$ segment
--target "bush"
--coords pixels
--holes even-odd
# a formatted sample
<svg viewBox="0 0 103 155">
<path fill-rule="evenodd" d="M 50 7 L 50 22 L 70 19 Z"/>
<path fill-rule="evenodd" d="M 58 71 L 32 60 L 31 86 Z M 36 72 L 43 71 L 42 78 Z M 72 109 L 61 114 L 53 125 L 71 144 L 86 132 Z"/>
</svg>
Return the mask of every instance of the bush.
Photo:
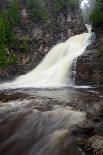
<svg viewBox="0 0 103 155">
<path fill-rule="evenodd" d="M 99 9 L 95 8 L 95 10 L 94 8 L 90 16 L 90 20 L 92 23 L 93 24 L 103 23 L 103 14 Z"/>
<path fill-rule="evenodd" d="M 16 55 L 13 53 L 10 57 L 10 58 L 7 64 L 12 65 L 10 64 L 15 64 L 17 59 Z"/>
<path fill-rule="evenodd" d="M 90 15 L 90 21 L 93 25 L 97 25 L 101 23 L 103 23 L 103 18 L 102 5 L 103 5 L 102 2 L 103 4 L 102 0 L 97 0 L 99 1 L 96 0 L 94 9 L 93 10 Z"/>
<path fill-rule="evenodd" d="M 74 9 L 78 8 L 79 4 L 79 1 L 77 0 L 68 0 L 68 3 L 67 1 L 69 8 L 70 6 L 73 10 Z"/>
<path fill-rule="evenodd" d="M 16 43 L 15 36 L 12 32 L 12 28 L 18 24 L 19 22 L 19 17 L 20 17 L 19 13 L 19 9 L 18 5 L 17 0 L 12 0 L 10 3 L 10 5 L 8 9 L 6 10 L 1 11 L 0 16 L 0 68 L 5 68 L 7 65 L 15 62 L 14 59 L 15 61 L 14 56 L 14 54 L 11 55 L 9 59 L 8 60 L 9 54 L 9 50 L 10 50 L 14 47 Z"/>
<path fill-rule="evenodd" d="M 20 42 L 20 45 L 18 47 L 19 51 L 23 53 L 27 53 L 29 49 L 29 47 L 27 41 L 23 40 L 21 44 Z"/>
<path fill-rule="evenodd" d="M 58 12 L 62 11 L 65 7 L 66 5 L 64 1 L 65 0 L 54 0 L 53 5 L 53 10 L 54 12 Z"/>
<path fill-rule="evenodd" d="M 79 1 L 77 0 L 54 0 L 53 2 L 53 6 L 54 12 L 59 12 L 65 9 L 72 8 L 73 9 L 77 8 L 78 4 L 79 6 Z"/>
<path fill-rule="evenodd" d="M 0 68 L 4 68 L 5 67 L 7 63 L 6 50 L 5 44 L 0 42 Z"/>
<path fill-rule="evenodd" d="M 1 13 L 0 16 L 0 67 L 4 67 L 6 64 L 6 47 L 8 40 L 8 33 L 7 35 L 8 27 L 6 25 L 4 18 Z"/>
<path fill-rule="evenodd" d="M 35 22 L 43 21 L 44 22 L 48 20 L 48 13 L 46 5 L 46 1 L 44 0 L 26 0 L 27 8 L 28 8 L 28 12 L 32 20 L 37 21 Z"/>
<path fill-rule="evenodd" d="M 0 16 L 0 67 L 2 67 L 6 66 L 7 62 L 7 56 L 8 52 L 6 51 L 9 51 L 10 47 L 11 49 L 15 41 L 15 37 L 12 32 L 10 27 L 9 23 L 5 17 L 4 13 L 1 13 Z"/>
<path fill-rule="evenodd" d="M 11 0 L 9 6 L 9 7 L 7 11 L 7 17 L 9 22 L 12 27 L 17 26 L 20 22 L 20 12 L 19 7 L 18 0 Z"/>
<path fill-rule="evenodd" d="M 48 10 L 47 6 L 48 0 L 26 0 L 26 2 L 28 10 L 29 15 L 31 18 L 33 20 L 37 22 L 41 21 L 46 22 L 48 19 Z M 65 9 L 71 8 L 74 9 L 78 6 L 79 2 L 79 0 L 53 0 L 52 3 L 51 9 L 52 8 L 53 8 L 53 12 L 55 13 L 59 13 L 59 12 L 64 10 Z"/>
</svg>

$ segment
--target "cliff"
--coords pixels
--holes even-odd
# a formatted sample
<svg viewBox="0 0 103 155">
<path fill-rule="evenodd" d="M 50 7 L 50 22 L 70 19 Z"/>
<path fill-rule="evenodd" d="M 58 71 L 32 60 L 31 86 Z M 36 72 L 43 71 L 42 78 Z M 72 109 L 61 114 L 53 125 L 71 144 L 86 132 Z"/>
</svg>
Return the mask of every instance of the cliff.
<svg viewBox="0 0 103 155">
<path fill-rule="evenodd" d="M 93 41 L 92 45 L 87 48 L 86 52 L 79 57 L 77 61 L 76 74 L 76 84 L 81 85 L 103 85 L 103 34 L 99 35 L 97 32 L 96 36 L 97 38 Z"/>
<path fill-rule="evenodd" d="M 92 43 L 88 48 L 87 46 L 86 52 L 81 55 L 78 59 L 77 61 L 76 74 L 76 84 L 79 85 L 103 85 L 103 21 L 102 14 L 96 14 L 95 9 L 97 8 L 94 8 L 94 12 L 92 16 L 92 33 L 93 31 Z M 102 13 L 103 11 L 103 1 L 99 1 L 102 2 L 99 4 L 98 0 L 99 9 Z M 96 16 L 93 16 L 94 15 Z"/>
</svg>

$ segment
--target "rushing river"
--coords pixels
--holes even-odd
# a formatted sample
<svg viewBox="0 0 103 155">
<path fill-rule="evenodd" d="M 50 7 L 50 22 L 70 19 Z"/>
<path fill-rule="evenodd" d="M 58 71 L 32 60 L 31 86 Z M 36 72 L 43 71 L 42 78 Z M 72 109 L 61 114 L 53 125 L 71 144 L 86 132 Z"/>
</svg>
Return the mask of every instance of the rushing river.
<svg viewBox="0 0 103 155">
<path fill-rule="evenodd" d="M 63 88 L 39 89 L 30 88 L 16 89 L 8 89 L 0 91 L 0 155 L 81 155 L 85 154 L 78 145 L 78 141 L 88 136 L 89 136 L 87 131 L 91 128 L 91 124 L 95 129 L 98 124 L 91 121 L 91 119 L 87 118 L 87 113 L 93 113 L 100 108 L 103 98 L 102 88 L 85 88 L 75 87 L 77 88 L 71 87 L 61 87 Z M 89 130 L 89 134 L 91 133 Z M 84 128 L 84 133 L 83 131 Z"/>
</svg>

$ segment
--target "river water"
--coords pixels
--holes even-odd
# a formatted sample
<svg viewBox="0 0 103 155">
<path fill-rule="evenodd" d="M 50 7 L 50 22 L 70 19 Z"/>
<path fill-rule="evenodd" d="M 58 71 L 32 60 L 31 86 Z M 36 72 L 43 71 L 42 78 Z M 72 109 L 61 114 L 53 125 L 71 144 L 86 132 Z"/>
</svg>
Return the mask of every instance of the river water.
<svg viewBox="0 0 103 155">
<path fill-rule="evenodd" d="M 102 88 L 70 87 L 62 87 L 60 88 L 26 88 L 10 89 L 0 90 L 0 155 L 83 155 L 86 153 L 78 146 L 78 141 L 89 136 L 87 132 L 91 127 L 96 129 L 98 124 L 92 121 L 91 119 L 87 118 L 87 113 L 95 113 L 102 105 L 103 97 Z"/>
</svg>

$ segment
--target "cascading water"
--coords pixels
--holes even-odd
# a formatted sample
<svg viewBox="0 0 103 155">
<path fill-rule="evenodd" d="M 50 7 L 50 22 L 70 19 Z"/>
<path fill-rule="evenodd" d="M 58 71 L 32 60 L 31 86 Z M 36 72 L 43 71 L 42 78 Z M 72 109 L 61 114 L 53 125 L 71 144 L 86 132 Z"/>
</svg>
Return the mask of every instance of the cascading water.
<svg viewBox="0 0 103 155">
<path fill-rule="evenodd" d="M 18 77 L 15 81 L 3 84 L 2 86 L 15 87 L 52 87 L 68 85 L 72 85 L 73 80 L 70 78 L 71 68 L 74 59 L 75 59 L 85 51 L 86 47 L 90 44 L 91 32 L 91 27 L 90 25 L 86 25 L 88 30 L 88 33 L 85 33 L 78 35 L 72 37 L 65 42 L 63 43 L 61 43 L 53 47 L 50 51 L 36 68 L 30 72 L 25 75 Z"/>
<path fill-rule="evenodd" d="M 95 0 L 82 0 L 81 5 L 80 5 L 83 17 L 84 22 L 86 23 L 90 23 L 89 17 L 95 5 Z"/>
</svg>

